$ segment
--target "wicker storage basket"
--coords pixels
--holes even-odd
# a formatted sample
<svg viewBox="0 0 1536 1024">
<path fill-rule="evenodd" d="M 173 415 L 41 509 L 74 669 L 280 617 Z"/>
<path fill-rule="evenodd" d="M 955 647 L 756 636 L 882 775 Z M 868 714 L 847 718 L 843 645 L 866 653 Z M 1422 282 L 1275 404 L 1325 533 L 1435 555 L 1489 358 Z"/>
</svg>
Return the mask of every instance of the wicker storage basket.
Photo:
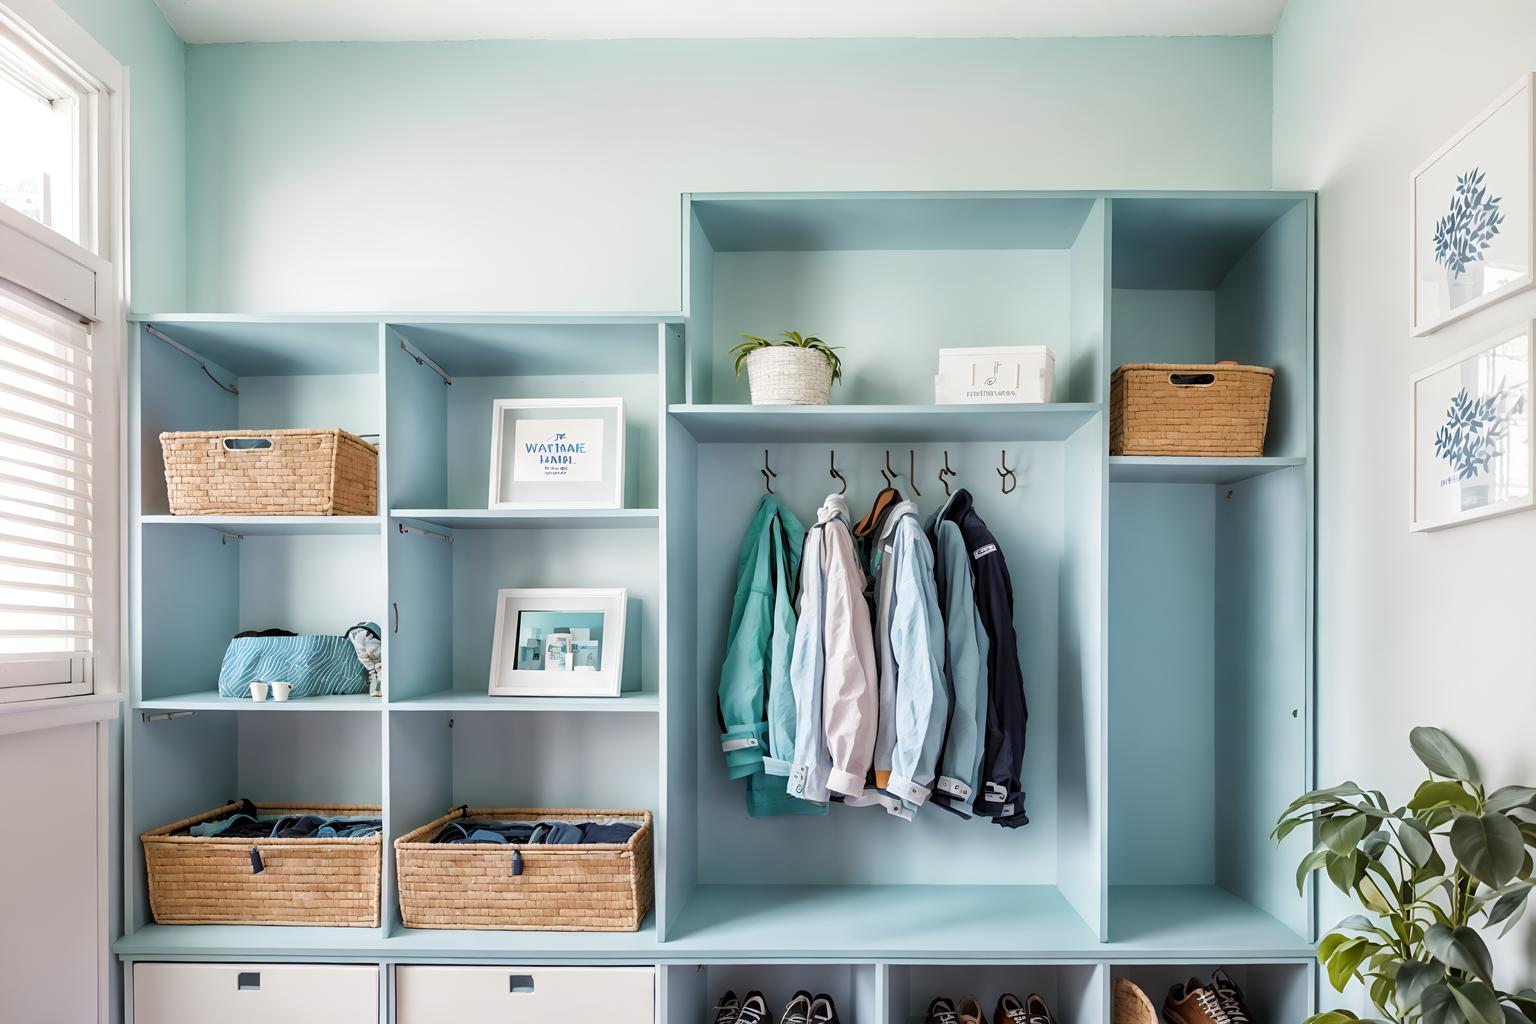
<svg viewBox="0 0 1536 1024">
<path fill-rule="evenodd" d="M 1273 369 L 1233 364 L 1131 364 L 1114 370 L 1111 385 L 1110 453 L 1114 455 L 1193 456 L 1262 456 L 1274 373 Z"/>
<path fill-rule="evenodd" d="M 380 922 L 382 835 L 354 838 L 267 839 L 200 837 L 177 833 L 199 823 L 222 818 L 241 809 L 242 803 L 231 804 L 142 834 L 151 908 L 156 924 L 249 924 L 377 927 Z M 378 806 L 287 804 L 255 804 L 259 814 L 380 815 Z M 255 873 L 251 849 L 258 850 L 263 870 Z"/>
<path fill-rule="evenodd" d="M 636 931 L 652 905 L 653 893 L 651 813 L 639 810 L 492 808 L 459 808 L 395 840 L 401 916 L 406 927 L 494 930 Z M 438 844 L 431 841 L 443 826 L 462 817 L 517 821 L 564 820 L 621 820 L 641 826 L 625 844 Z M 521 856 L 521 874 L 514 874 L 514 853 Z"/>
<path fill-rule="evenodd" d="M 1116 977 L 1113 984 L 1112 1024 L 1158 1024 L 1159 1017 L 1151 1001 L 1139 987 L 1127 979 Z"/>
<path fill-rule="evenodd" d="M 243 430 L 164 433 L 160 434 L 171 513 L 178 515 L 207 514 L 260 515 L 374 515 L 377 510 L 378 449 L 344 430 L 285 429 L 265 431 Z"/>
<path fill-rule="evenodd" d="M 833 371 L 822 352 L 786 345 L 777 345 L 752 351 L 746 363 L 752 404 L 757 405 L 825 405 L 829 402 Z"/>
</svg>

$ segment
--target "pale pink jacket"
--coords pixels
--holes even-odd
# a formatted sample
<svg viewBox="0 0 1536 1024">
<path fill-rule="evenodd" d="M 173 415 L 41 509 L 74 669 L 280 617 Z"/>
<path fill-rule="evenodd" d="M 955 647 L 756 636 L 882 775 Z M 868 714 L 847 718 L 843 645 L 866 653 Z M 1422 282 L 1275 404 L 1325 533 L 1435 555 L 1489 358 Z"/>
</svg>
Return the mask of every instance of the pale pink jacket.
<svg viewBox="0 0 1536 1024">
<path fill-rule="evenodd" d="M 865 577 L 848 530 L 846 504 L 840 495 L 829 496 L 817 520 L 823 525 L 821 552 L 824 569 L 821 610 L 823 667 L 821 720 L 831 765 L 826 784 L 831 791 L 848 796 L 862 795 L 873 755 L 878 719 L 878 675 L 869 608 L 864 595 Z"/>
</svg>

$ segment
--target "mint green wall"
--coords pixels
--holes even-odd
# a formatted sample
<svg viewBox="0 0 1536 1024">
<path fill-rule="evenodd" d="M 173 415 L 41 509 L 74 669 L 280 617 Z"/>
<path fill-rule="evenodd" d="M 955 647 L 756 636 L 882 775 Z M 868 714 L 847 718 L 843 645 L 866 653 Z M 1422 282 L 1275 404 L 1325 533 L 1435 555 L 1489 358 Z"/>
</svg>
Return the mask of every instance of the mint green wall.
<svg viewBox="0 0 1536 1024">
<path fill-rule="evenodd" d="M 1270 43 L 1267 37 L 1181 39 L 614 41 L 216 45 L 187 49 L 188 295 L 193 310 L 671 310 L 680 306 L 679 194 L 684 190 L 1197 187 L 1263 188 L 1270 183 Z"/>
<path fill-rule="evenodd" d="M 185 304 L 186 260 L 185 154 L 186 150 L 185 90 L 185 45 L 172 31 L 153 0 L 58 0 L 59 6 L 129 69 L 130 125 L 131 304 L 135 311 L 155 311 L 180 308 Z"/>
</svg>

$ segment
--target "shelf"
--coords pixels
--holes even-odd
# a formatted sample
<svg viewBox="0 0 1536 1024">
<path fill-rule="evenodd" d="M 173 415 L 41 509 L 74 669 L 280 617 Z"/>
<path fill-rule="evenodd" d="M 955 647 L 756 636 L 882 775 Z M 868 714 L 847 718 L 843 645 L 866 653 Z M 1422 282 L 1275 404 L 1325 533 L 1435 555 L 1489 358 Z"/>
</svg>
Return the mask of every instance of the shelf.
<svg viewBox="0 0 1536 1024">
<path fill-rule="evenodd" d="M 1063 441 L 1096 417 L 1103 406 L 1089 403 L 1058 404 L 956 405 L 755 406 L 751 405 L 670 405 L 668 410 L 698 441 L 767 443 L 820 442 L 1005 441 L 1009 442 Z"/>
<path fill-rule="evenodd" d="M 1156 482 L 1202 484 L 1230 484 L 1275 472 L 1306 465 L 1306 459 L 1299 457 L 1170 457 L 1148 456 L 1109 456 L 1110 479 L 1114 482 L 1145 483 Z"/>
<path fill-rule="evenodd" d="M 383 520 L 378 516 L 244 516 L 222 515 L 144 515 L 140 522 L 147 526 L 199 527 L 246 536 L 357 535 L 377 533 Z"/>
<path fill-rule="evenodd" d="M 893 960 L 957 959 L 987 961 L 1040 955 L 1067 958 L 1091 958 L 1101 951 L 1096 937 L 1060 892 L 1052 886 L 878 885 L 818 886 L 762 885 L 700 885 L 687 904 L 665 948 L 691 948 L 720 957 L 874 958 Z"/>
<path fill-rule="evenodd" d="M 168 697 L 141 700 L 134 704 L 135 710 L 144 711 L 214 710 L 221 711 L 278 712 L 377 711 L 384 705 L 382 699 L 362 694 L 330 695 L 275 701 L 269 696 L 267 700 L 259 702 L 246 698 L 222 697 L 214 690 L 189 693 Z"/>
<path fill-rule="evenodd" d="M 382 943 L 381 930 L 374 928 L 239 925 L 163 925 L 148 924 L 114 942 L 113 953 L 126 958 L 137 959 L 165 957 L 204 960 L 268 958 L 295 960 L 377 956 Z"/>
<path fill-rule="evenodd" d="M 516 957 L 518 963 L 533 958 L 564 960 L 641 958 L 654 964 L 659 947 L 655 930 L 655 915 L 653 910 L 635 932 L 584 932 L 411 929 L 396 921 L 384 943 L 386 953 L 392 957 L 421 957 L 467 959 Z"/>
<path fill-rule="evenodd" d="M 1216 886 L 1110 886 L 1109 921 L 1111 943 L 1104 947 L 1118 957 L 1172 960 L 1215 958 L 1274 960 L 1293 958 L 1309 959 L 1315 954 L 1312 944 L 1267 913 Z"/>
<path fill-rule="evenodd" d="M 581 509 L 391 509 L 391 518 L 419 521 L 446 528 L 463 529 L 587 529 L 656 528 L 660 515 L 657 509 Z"/>
<path fill-rule="evenodd" d="M 398 711 L 502 711 L 525 712 L 626 712 L 657 713 L 660 708 L 659 693 L 643 691 L 628 691 L 617 697 L 521 697 L 491 696 L 484 692 L 441 690 L 418 696 L 389 701 L 390 709 Z"/>
</svg>

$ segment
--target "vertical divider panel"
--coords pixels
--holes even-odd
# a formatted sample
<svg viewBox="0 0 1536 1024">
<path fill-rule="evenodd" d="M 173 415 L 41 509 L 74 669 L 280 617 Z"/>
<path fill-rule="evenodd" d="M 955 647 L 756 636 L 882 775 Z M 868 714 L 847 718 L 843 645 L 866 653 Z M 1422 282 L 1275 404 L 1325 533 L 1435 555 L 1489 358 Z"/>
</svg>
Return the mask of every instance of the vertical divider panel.
<svg viewBox="0 0 1536 1024">
<path fill-rule="evenodd" d="M 1111 208 L 1106 198 L 1094 202 L 1070 251 L 1070 342 L 1066 380 L 1069 390 L 1065 393 L 1058 387 L 1057 401 L 1102 403 L 1107 400 L 1108 328 Z"/>
<path fill-rule="evenodd" d="M 397 914 L 397 889 L 394 879 L 394 864 L 390 844 L 392 819 L 391 780 L 392 747 L 388 701 L 389 632 L 391 625 L 390 521 L 388 517 L 390 488 L 389 464 L 390 436 L 388 389 L 388 350 L 391 332 L 388 326 L 382 323 L 378 327 L 378 373 L 382 384 L 377 390 L 378 412 L 376 420 L 380 425 L 377 500 L 376 512 L 380 518 L 378 557 L 381 561 L 383 617 L 379 619 L 382 655 L 380 711 L 378 725 L 380 733 L 378 773 L 380 777 L 382 834 L 381 866 L 380 937 L 386 937 Z M 389 982 L 387 968 L 380 968 L 380 1003 L 385 1021 L 392 1020 L 388 1010 Z"/>
<path fill-rule="evenodd" d="M 689 328 L 685 383 L 681 397 L 674 397 L 672 401 L 703 405 L 713 401 L 713 333 L 714 251 L 691 205 L 691 198 L 684 194 L 686 240 L 685 249 L 685 312 Z"/>
<path fill-rule="evenodd" d="M 696 634 L 698 545 L 696 541 L 698 506 L 697 467 L 699 446 L 685 428 L 667 417 L 664 442 L 665 477 L 661 514 L 663 592 L 665 607 L 662 629 L 664 657 L 660 712 L 662 739 L 659 761 L 663 778 L 660 790 L 663 830 L 657 864 L 660 891 L 665 895 L 658 903 L 658 931 L 661 942 L 670 939 L 698 880 L 698 802 L 696 705 L 698 683 Z"/>
<path fill-rule="evenodd" d="M 672 659 L 677 656 L 672 642 L 670 609 L 675 579 L 669 567 L 668 513 L 673 506 L 670 497 L 670 476 L 672 469 L 668 406 L 686 390 L 687 354 L 684 330 L 680 325 L 660 324 L 658 328 L 658 399 L 657 491 L 660 519 L 656 535 L 660 606 L 656 613 L 658 624 L 658 684 L 661 710 L 657 717 L 658 769 L 656 829 L 653 839 L 653 871 L 655 875 L 655 916 L 659 941 L 665 941 L 672 915 L 670 824 L 673 809 L 669 800 L 670 768 L 666 695 L 670 689 L 669 676 Z"/>
<path fill-rule="evenodd" d="M 389 503 L 380 512 L 385 515 L 390 507 L 431 508 L 447 505 L 447 384 L 429 367 L 417 364 L 415 357 L 401 346 L 405 337 L 401 328 L 385 325 L 382 332 L 384 349 L 383 366 L 386 401 L 385 435 L 389 440 L 382 453 L 389 463 Z"/>
</svg>

